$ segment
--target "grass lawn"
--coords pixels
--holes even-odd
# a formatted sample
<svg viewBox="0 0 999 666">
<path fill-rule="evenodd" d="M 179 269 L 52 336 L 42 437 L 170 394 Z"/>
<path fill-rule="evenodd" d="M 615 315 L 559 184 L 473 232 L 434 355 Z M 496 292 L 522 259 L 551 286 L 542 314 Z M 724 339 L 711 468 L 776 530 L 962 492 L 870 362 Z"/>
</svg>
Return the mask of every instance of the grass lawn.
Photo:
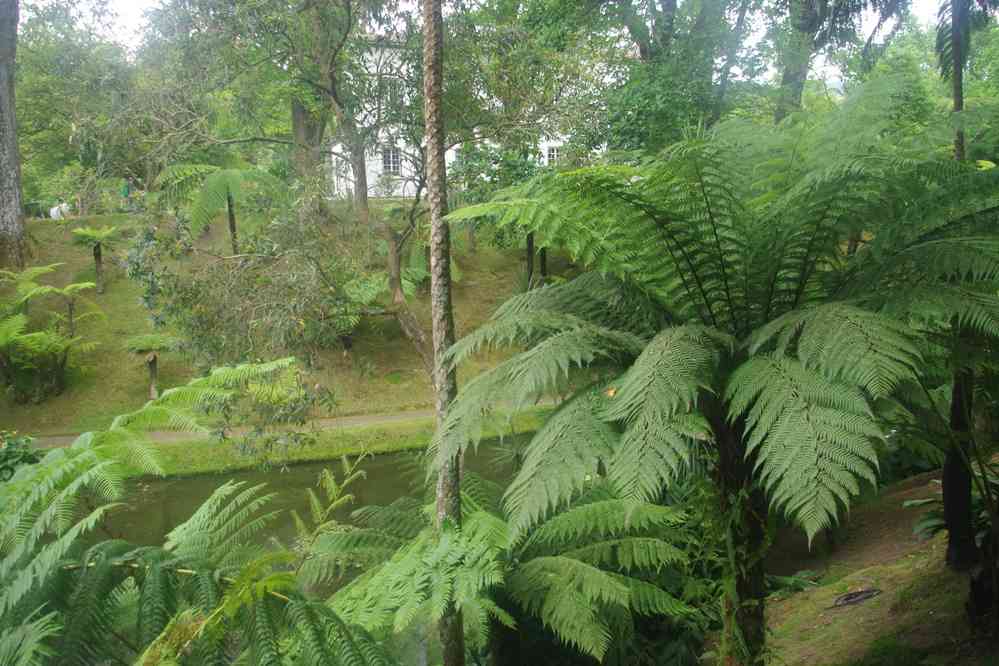
<svg viewBox="0 0 999 666">
<path fill-rule="evenodd" d="M 124 350 L 123 343 L 128 337 L 154 331 L 141 301 L 141 288 L 128 279 L 122 266 L 131 238 L 141 227 L 141 220 L 121 215 L 77 219 L 62 229 L 50 220 L 28 220 L 33 252 L 31 265 L 61 263 L 65 265 L 42 281 L 58 285 L 95 279 L 92 257 L 88 249 L 72 245 L 72 226 L 117 226 L 125 238 L 113 252 L 105 252 L 107 288 L 105 295 L 86 294 L 103 316 L 82 322 L 79 333 L 83 339 L 98 346 L 92 351 L 76 355 L 66 392 L 35 405 L 16 405 L 0 394 L 2 427 L 37 436 L 74 433 L 105 428 L 116 415 L 139 409 L 147 398 L 146 370 L 141 358 Z M 364 320 L 355 335 L 351 353 L 332 350 L 320 354 L 318 367 L 313 371 L 313 379 L 332 389 L 337 401 L 337 416 L 395 412 L 432 407 L 432 393 L 422 362 L 392 317 L 377 317 Z M 454 289 L 456 328 L 460 337 L 488 318 L 498 305 L 518 289 L 522 276 L 522 250 L 499 250 L 481 245 L 473 255 L 463 251 L 460 241 L 456 246 L 456 261 L 462 274 Z M 167 353 L 160 356 L 160 389 L 186 383 L 196 372 L 180 353 Z M 497 358 L 486 356 L 464 365 L 459 372 L 460 383 L 496 362 Z M 411 307 L 429 331 L 429 300 L 424 293 L 411 298 Z M 219 223 L 201 242 L 207 247 L 224 247 L 228 241 Z M 565 261 L 552 255 L 553 271 L 564 267 Z"/>
</svg>

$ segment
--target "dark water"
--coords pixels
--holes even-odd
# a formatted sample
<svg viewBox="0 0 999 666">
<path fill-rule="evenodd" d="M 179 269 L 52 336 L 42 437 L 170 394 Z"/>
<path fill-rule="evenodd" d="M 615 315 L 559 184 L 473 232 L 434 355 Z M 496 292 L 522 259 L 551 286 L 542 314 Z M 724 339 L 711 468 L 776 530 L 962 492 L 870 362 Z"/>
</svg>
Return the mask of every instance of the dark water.
<svg viewBox="0 0 999 666">
<path fill-rule="evenodd" d="M 339 475 L 342 469 L 339 461 L 324 462 L 185 478 L 157 479 L 142 479 L 131 483 L 125 495 L 125 506 L 117 509 L 108 522 L 110 531 L 117 537 L 138 545 L 161 545 L 168 532 L 191 516 L 214 491 L 229 480 L 244 481 L 252 485 L 265 483 L 267 492 L 276 494 L 269 507 L 284 511 L 261 538 L 275 537 L 284 540 L 294 537 L 294 526 L 288 511 L 295 509 L 304 517 L 309 513 L 306 489 L 315 488 L 320 471 L 327 466 Z M 351 509 L 367 505 L 384 505 L 404 495 L 421 496 L 425 493 L 425 472 L 422 458 L 414 452 L 379 455 L 365 459 L 361 465 L 367 477 L 352 483 L 348 491 L 356 497 Z M 509 478 L 512 469 L 508 463 L 497 460 L 496 449 L 484 448 L 466 460 L 466 468 L 489 479 L 502 480 Z"/>
</svg>

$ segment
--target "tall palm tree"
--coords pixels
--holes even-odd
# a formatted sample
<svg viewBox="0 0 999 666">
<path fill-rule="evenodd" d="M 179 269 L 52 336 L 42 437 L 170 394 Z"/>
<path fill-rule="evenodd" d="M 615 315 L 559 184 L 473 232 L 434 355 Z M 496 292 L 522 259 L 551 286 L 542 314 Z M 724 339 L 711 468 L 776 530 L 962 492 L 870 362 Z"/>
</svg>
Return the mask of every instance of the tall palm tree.
<svg viewBox="0 0 999 666">
<path fill-rule="evenodd" d="M 422 0 L 423 35 L 423 70 L 427 198 L 431 225 L 430 238 L 431 300 L 435 403 L 438 427 L 442 427 L 448 408 L 458 394 L 455 369 L 445 362 L 445 353 L 456 341 L 452 305 L 450 264 L 450 230 L 444 218 L 447 214 L 445 139 L 442 98 L 443 94 L 443 26 L 441 0 Z M 443 462 L 438 471 L 436 498 L 436 523 L 439 529 L 448 523 L 458 527 L 461 518 L 460 473 L 459 456 L 453 456 Z M 465 658 L 463 627 L 460 612 L 451 601 L 440 621 L 439 629 L 444 666 L 464 666 Z"/>
<path fill-rule="evenodd" d="M 15 110 L 15 93 L 14 76 L 19 5 L 18 0 L 0 0 L 0 265 L 7 263 L 18 268 L 24 268 L 23 248 L 24 238 L 20 177 L 20 160 L 17 139 L 17 128 Z"/>
<path fill-rule="evenodd" d="M 692 463 L 705 448 L 713 455 L 712 477 L 730 546 L 723 649 L 730 664 L 758 664 L 765 647 L 764 570 L 769 512 L 781 513 L 812 536 L 832 524 L 864 482 L 876 483 L 876 441 L 882 437 L 876 409 L 902 383 L 918 376 L 922 363 L 916 333 L 882 310 L 915 311 L 925 317 L 958 317 L 972 328 L 992 326 L 999 299 L 977 283 L 999 272 L 999 245 L 993 208 L 983 219 L 981 193 L 999 191 L 999 176 L 951 163 L 916 163 L 867 157 L 809 173 L 784 184 L 761 185 L 743 168 L 745 148 L 697 137 L 641 164 L 592 167 L 535 182 L 495 202 L 458 211 L 452 219 L 491 215 L 564 245 L 577 260 L 598 271 L 566 284 L 523 293 L 504 305 L 492 320 L 451 349 L 455 363 L 482 347 L 526 349 L 469 382 L 453 405 L 436 439 L 438 462 L 449 460 L 475 443 L 492 407 L 530 404 L 542 395 L 569 395 L 533 439 L 505 499 L 512 522 L 527 531 L 575 497 L 593 478 L 606 477 L 624 496 L 652 500 L 683 475 L 703 470 Z M 863 229 L 868 239 L 849 254 L 846 241 Z"/>
</svg>

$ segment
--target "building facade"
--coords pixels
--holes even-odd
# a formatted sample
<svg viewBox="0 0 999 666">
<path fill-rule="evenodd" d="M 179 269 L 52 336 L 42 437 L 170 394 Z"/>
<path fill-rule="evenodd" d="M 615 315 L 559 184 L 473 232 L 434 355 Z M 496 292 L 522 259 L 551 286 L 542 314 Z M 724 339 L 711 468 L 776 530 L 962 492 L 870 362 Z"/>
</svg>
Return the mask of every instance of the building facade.
<svg viewBox="0 0 999 666">
<path fill-rule="evenodd" d="M 419 187 L 421 166 L 420 147 L 412 145 L 385 132 L 376 145 L 370 147 L 366 155 L 366 170 L 369 198 L 414 198 Z M 342 145 L 334 144 L 328 149 L 329 193 L 331 198 L 349 198 L 353 196 L 355 181 L 350 161 Z M 535 153 L 535 159 L 544 166 L 553 166 L 559 161 L 563 141 L 546 138 L 539 141 Z M 458 148 L 450 148 L 446 154 L 447 165 L 451 166 L 458 154 Z"/>
</svg>

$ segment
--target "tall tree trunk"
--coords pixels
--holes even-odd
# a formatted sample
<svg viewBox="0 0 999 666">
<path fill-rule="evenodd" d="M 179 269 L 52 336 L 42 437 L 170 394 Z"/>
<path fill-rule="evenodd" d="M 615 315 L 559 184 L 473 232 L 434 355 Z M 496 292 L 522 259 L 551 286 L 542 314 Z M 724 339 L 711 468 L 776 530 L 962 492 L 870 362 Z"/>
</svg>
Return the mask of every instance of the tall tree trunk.
<svg viewBox="0 0 999 666">
<path fill-rule="evenodd" d="M 731 72 L 740 47 L 742 43 L 746 20 L 751 0 L 741 0 L 735 26 L 727 44 L 724 61 L 720 75 L 719 82 L 709 124 L 713 125 L 720 120 L 724 106 L 725 99 L 731 78 Z"/>
<path fill-rule="evenodd" d="M 361 226 L 366 228 L 370 226 L 370 211 L 368 191 L 367 166 L 365 147 L 361 142 L 352 142 L 349 147 L 351 167 L 354 178 L 354 205 Z"/>
<path fill-rule="evenodd" d="M 405 296 L 402 283 L 402 270 L 401 266 L 402 260 L 402 251 L 399 235 L 386 222 L 383 226 L 383 233 L 387 246 L 387 262 L 389 289 L 392 296 L 393 303 L 397 305 L 405 303 Z"/>
<path fill-rule="evenodd" d="M 17 126 L 15 110 L 15 86 L 14 81 L 19 4 L 17 0 L 0 0 L 0 265 L 11 265 L 19 269 L 24 267 L 24 229 L 20 175 L 20 159 L 17 138 Z"/>
<path fill-rule="evenodd" d="M 951 10 L 952 70 L 951 74 L 953 111 L 955 115 L 962 113 L 965 107 L 964 102 L 963 75 L 966 45 L 964 43 L 964 36 L 969 28 L 967 24 L 968 18 L 967 0 L 950 0 Z M 959 124 L 954 137 L 954 155 L 956 160 L 961 161 L 966 160 L 965 135 Z"/>
<path fill-rule="evenodd" d="M 775 113 L 775 122 L 780 122 L 791 113 L 801 109 L 803 93 L 813 55 L 816 49 L 816 34 L 820 21 L 812 2 L 792 0 L 789 19 L 792 26 L 792 33 L 781 57 L 782 63 L 782 76 Z"/>
<path fill-rule="evenodd" d="M 239 254 L 237 236 L 237 229 L 235 211 L 235 206 L 231 191 L 227 190 L 226 197 L 228 222 L 228 226 L 232 251 L 233 256 Z"/>
<path fill-rule="evenodd" d="M 442 427 L 448 407 L 457 395 L 456 373 L 446 362 L 444 356 L 455 340 L 451 293 L 449 226 L 443 218 L 447 213 L 445 138 L 442 100 L 443 82 L 443 26 L 441 0 L 422 0 L 424 77 L 424 110 L 426 141 L 426 167 L 431 229 L 430 237 L 431 259 L 431 301 L 434 360 L 435 409 L 438 428 Z M 461 525 L 460 461 L 456 458 L 444 462 L 439 470 L 436 492 L 436 523 L 439 529 L 446 523 Z M 451 602 L 445 610 L 440 622 L 439 629 L 444 666 L 465 666 L 463 625 L 460 611 Z"/>
<path fill-rule="evenodd" d="M 535 249 L 534 236 L 534 232 L 528 232 L 526 240 L 526 254 L 525 258 L 526 272 L 526 288 L 530 289 L 533 281 Z"/>
<path fill-rule="evenodd" d="M 942 476 L 944 516 L 948 533 L 947 564 L 957 570 L 965 570 L 971 567 L 978 558 L 972 522 L 971 498 L 972 484 L 971 470 L 967 462 L 971 446 L 969 439 L 972 435 L 969 419 L 972 410 L 974 371 L 969 369 L 959 369 L 953 374 L 950 413 L 950 427 L 958 442 L 950 447 L 947 452 Z M 964 110 L 963 80 L 963 62 L 964 46 L 962 37 L 965 27 L 964 0 L 951 0 L 951 26 L 953 66 L 951 74 L 954 114 Z M 963 130 L 959 129 L 955 132 L 954 147 L 954 158 L 962 162 L 965 158 L 965 139 Z M 957 339 L 959 345 L 963 336 L 958 330 Z M 954 326 L 958 328 L 959 324 L 955 319 Z"/>
<path fill-rule="evenodd" d="M 325 203 L 325 182 L 323 150 L 323 143 L 326 125 L 325 118 L 315 116 L 298 98 L 292 98 L 291 103 L 292 126 L 295 145 L 293 156 L 293 164 L 299 181 L 304 184 L 307 198 L 299 213 L 307 219 L 325 220 L 329 218 Z"/>
<path fill-rule="evenodd" d="M 104 294 L 105 290 L 105 284 L 103 271 L 102 248 L 101 243 L 95 243 L 93 247 L 93 256 L 95 264 L 95 276 L 96 290 L 98 294 Z"/>
<path fill-rule="evenodd" d="M 292 125 L 295 144 L 293 161 L 297 175 L 302 180 L 307 182 L 315 179 L 322 164 L 322 146 L 326 124 L 325 119 L 316 116 L 310 112 L 300 100 L 294 97 L 291 101 Z"/>
<path fill-rule="evenodd" d="M 728 666 L 756 666 L 761 663 L 765 652 L 766 632 L 765 607 L 766 587 L 764 561 L 767 539 L 768 505 L 765 495 L 755 484 L 753 478 L 754 461 L 746 455 L 744 418 L 729 423 L 724 405 L 717 403 L 709 411 L 719 453 L 719 460 L 717 469 L 720 507 L 723 518 L 729 525 L 729 570 L 725 574 L 734 580 L 734 586 L 723 601 L 723 665 Z"/>
</svg>

